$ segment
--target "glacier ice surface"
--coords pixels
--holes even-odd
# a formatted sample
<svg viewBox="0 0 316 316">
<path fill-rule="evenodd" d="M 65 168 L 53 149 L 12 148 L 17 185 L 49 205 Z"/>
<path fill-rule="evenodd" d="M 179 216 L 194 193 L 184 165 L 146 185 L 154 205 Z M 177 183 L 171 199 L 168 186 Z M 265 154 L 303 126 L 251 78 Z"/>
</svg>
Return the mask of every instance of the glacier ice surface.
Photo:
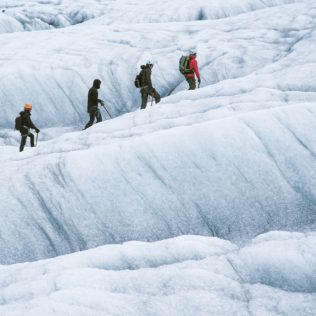
<svg viewBox="0 0 316 316">
<path fill-rule="evenodd" d="M 298 233 L 272 232 L 258 237 L 242 248 L 228 241 L 210 237 L 184 236 L 152 243 L 136 242 L 128 242 L 122 245 L 108 245 L 87 251 L 38 262 L 6 266 L 0 266 L 0 314 L 5 316 L 22 315 L 26 316 L 51 315 L 79 315 L 83 316 L 106 315 L 209 315 L 230 316 L 260 315 L 314 316 L 316 305 L 316 233 Z"/>
</svg>

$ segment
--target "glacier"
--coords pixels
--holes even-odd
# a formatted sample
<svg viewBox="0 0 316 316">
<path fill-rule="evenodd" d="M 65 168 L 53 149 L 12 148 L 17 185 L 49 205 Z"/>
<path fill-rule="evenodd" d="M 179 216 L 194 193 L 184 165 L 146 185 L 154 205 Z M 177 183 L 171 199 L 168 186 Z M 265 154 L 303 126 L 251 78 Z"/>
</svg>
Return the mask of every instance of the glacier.
<svg viewBox="0 0 316 316">
<path fill-rule="evenodd" d="M 104 23 L 111 24 L 152 23 L 179 22 L 201 20 L 215 20 L 237 15 L 251 11 L 260 10 L 284 4 L 301 3 L 308 3 L 312 4 L 313 0 L 226 0 L 224 3 L 220 0 L 205 1 L 205 0 L 178 2 L 171 3 L 167 0 L 146 0 L 142 1 L 140 6 L 139 2 L 131 0 L 75 0 L 30 0 L 26 1 L 22 0 L 3 0 L 0 5 L 0 33 L 28 31 L 47 30 L 54 28 L 62 28 L 78 24 L 101 17 Z"/>
<path fill-rule="evenodd" d="M 312 75 L 315 56 L 312 45 L 315 35 L 314 6 L 302 2 L 283 6 L 281 11 L 278 7 L 252 12 L 214 21 L 205 21 L 119 25 L 106 25 L 101 18 L 67 28 L 35 32 L 23 32 L 4 34 L 0 37 L 2 76 L 0 102 L 5 105 L 0 121 L 2 127 L 12 128 L 12 119 L 26 101 L 36 104 L 41 116 L 41 122 L 47 127 L 73 126 L 77 124 L 84 124 L 86 117 L 86 92 L 97 75 L 103 82 L 101 96 L 109 105 L 115 116 L 136 110 L 139 106 L 139 94 L 134 87 L 133 82 L 141 64 L 151 57 L 156 63 L 154 72 L 156 87 L 164 97 L 187 88 L 178 70 L 178 58 L 194 46 L 199 50 L 199 60 L 202 72 L 202 84 L 212 97 L 214 94 L 231 95 L 262 88 L 268 88 L 280 93 L 273 102 L 281 98 L 287 99 L 291 91 L 313 92 L 314 80 Z M 240 79 L 233 84 L 227 79 Z M 307 94 L 302 94 L 301 99 L 305 102 Z M 312 95 L 308 95 L 312 103 L 314 99 Z M 274 73 L 274 80 L 269 78 Z M 299 75 L 301 80 L 295 80 Z"/>
<path fill-rule="evenodd" d="M 303 104 L 264 110 L 222 118 L 212 117 L 212 111 L 202 114 L 191 114 L 192 105 L 188 106 L 189 115 L 175 119 L 167 119 L 171 105 L 161 105 L 147 111 L 131 113 L 98 125 L 84 132 L 67 133 L 57 138 L 40 143 L 37 149 L 17 155 L 17 146 L 6 146 L 1 157 L 1 179 L 6 185 L 1 187 L 2 215 L 6 222 L 1 229 L 1 263 L 34 260 L 93 247 L 107 243 L 115 243 L 133 239 L 138 239 L 150 241 L 185 234 L 206 234 L 234 240 L 244 240 L 269 230 L 282 229 L 297 230 L 315 222 L 315 174 L 316 170 L 315 151 L 315 106 Z M 183 104 L 176 110 L 184 112 L 187 107 Z M 16 226 L 22 228 L 17 232 L 11 228 Z"/>
<path fill-rule="evenodd" d="M 314 227 L 316 218 L 315 179 L 315 80 L 312 75 L 315 68 L 315 7 L 307 3 L 296 3 L 247 13 L 221 20 L 192 22 L 171 23 L 154 23 L 114 26 L 102 25 L 102 18 L 78 25 L 57 30 L 13 33 L 1 36 L 3 81 L 1 87 L 1 104 L 6 104 L 0 119 L 2 126 L 9 127 L 24 102 L 32 102 L 35 107 L 33 118 L 39 127 L 45 126 L 37 149 L 17 155 L 18 134 L 7 128 L 1 132 L 1 182 L 7 184 L 0 188 L 2 217 L 6 222 L 1 227 L 0 262 L 4 264 L 47 258 L 111 243 L 135 240 L 153 241 L 185 234 L 211 235 L 241 243 L 270 230 L 299 230 Z M 159 105 L 139 113 L 139 94 L 133 85 L 133 80 L 146 54 L 157 60 L 153 75 L 156 87 L 165 97 Z M 181 48 L 193 36 L 199 52 L 203 87 L 195 92 L 188 91 L 176 67 Z M 95 126 L 85 132 L 81 131 L 87 117 L 85 104 L 87 89 L 97 74 L 102 80 L 101 95 L 117 118 Z M 149 49 L 152 31 L 157 38 Z M 84 50 L 79 39 L 86 38 Z M 106 47 L 110 53 L 103 54 L 101 47 Z M 20 227 L 18 232 L 11 227 Z"/>
<path fill-rule="evenodd" d="M 242 248 L 228 241 L 210 237 L 192 236 L 183 236 L 153 243 L 135 242 L 128 242 L 121 245 L 109 245 L 83 252 L 38 262 L 8 266 L 0 266 L 0 313 L 5 316 L 72 315 L 88 316 L 101 315 L 149 315 L 153 316 L 172 315 L 213 315 L 242 316 L 261 315 L 314 316 L 316 307 L 316 233 L 307 233 L 270 232 L 259 236 Z"/>
<path fill-rule="evenodd" d="M 1 2 L 0 11 L 0 63 L 1 69 L 0 104 L 2 112 L 0 119 L 0 315 L 257 315 L 314 316 L 316 308 L 316 184 L 316 52 L 316 5 L 310 0 L 175 1 L 93 0 L 86 1 L 56 0 L 13 0 Z M 141 64 L 148 59 L 154 60 L 153 83 L 163 97 L 162 102 L 139 112 L 140 96 L 133 82 Z M 41 130 L 38 146 L 18 153 L 20 136 L 13 128 L 14 119 L 27 101 L 34 105 L 32 118 Z M 111 120 L 103 113 L 105 121 L 82 132 L 88 117 L 86 110 L 87 91 L 96 77 L 102 80 L 100 97 L 105 100 L 115 118 Z M 187 92 L 187 84 L 178 72 L 178 58 L 192 48 L 196 48 L 202 77 L 201 89 Z"/>
</svg>

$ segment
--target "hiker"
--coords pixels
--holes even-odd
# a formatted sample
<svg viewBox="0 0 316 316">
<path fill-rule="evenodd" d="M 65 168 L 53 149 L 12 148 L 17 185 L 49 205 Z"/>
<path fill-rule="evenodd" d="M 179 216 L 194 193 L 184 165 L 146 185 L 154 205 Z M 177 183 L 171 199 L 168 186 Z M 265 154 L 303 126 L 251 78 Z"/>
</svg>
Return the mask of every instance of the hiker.
<svg viewBox="0 0 316 316">
<path fill-rule="evenodd" d="M 86 129 L 92 126 L 94 122 L 95 118 L 96 119 L 96 123 L 102 122 L 102 116 L 99 108 L 98 107 L 99 102 L 102 106 L 104 103 L 102 100 L 98 99 L 98 89 L 100 89 L 101 82 L 99 79 L 95 79 L 93 83 L 93 85 L 90 89 L 88 93 L 88 102 L 87 111 L 89 114 L 90 118 L 84 129 Z"/>
<path fill-rule="evenodd" d="M 196 58 L 197 54 L 196 50 L 191 50 L 189 56 L 184 58 L 187 58 L 187 62 L 182 66 L 185 68 L 182 72 L 180 68 L 180 70 L 185 77 L 189 85 L 189 90 L 195 90 L 196 88 L 196 81 L 195 76 L 196 76 L 198 80 L 198 82 L 199 86 L 201 82 L 200 75 Z M 181 58 L 180 61 L 181 63 Z"/>
<path fill-rule="evenodd" d="M 24 105 L 24 111 L 20 112 L 20 120 L 16 127 L 20 131 L 21 135 L 22 139 L 21 137 L 20 152 L 22 152 L 23 151 L 27 140 L 27 137 L 31 137 L 30 138 L 31 147 L 35 147 L 34 138 L 34 134 L 30 132 L 30 129 L 34 129 L 38 134 L 40 131 L 34 124 L 31 119 L 31 116 L 32 104 L 29 103 Z"/>
<path fill-rule="evenodd" d="M 147 61 L 146 65 L 142 65 L 141 68 L 142 69 L 138 76 L 136 78 L 139 82 L 136 86 L 140 87 L 141 99 L 141 109 L 145 109 L 147 105 L 148 99 L 149 95 L 150 96 L 154 99 L 156 104 L 160 102 L 161 98 L 158 92 L 153 88 L 152 84 L 151 75 L 153 66 L 153 62 L 149 61 Z"/>
</svg>

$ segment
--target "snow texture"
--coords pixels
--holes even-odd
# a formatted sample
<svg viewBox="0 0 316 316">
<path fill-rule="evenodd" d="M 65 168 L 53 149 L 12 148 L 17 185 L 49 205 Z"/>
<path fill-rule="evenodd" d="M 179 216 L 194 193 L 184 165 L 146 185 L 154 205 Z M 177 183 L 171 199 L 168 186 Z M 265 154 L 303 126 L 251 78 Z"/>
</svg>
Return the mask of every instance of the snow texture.
<svg viewBox="0 0 316 316">
<path fill-rule="evenodd" d="M 315 122 L 316 112 L 315 49 L 316 9 L 313 4 L 297 3 L 266 9 L 214 21 L 150 24 L 107 26 L 101 19 L 59 30 L 0 35 L 2 81 L 1 88 L 2 125 L 9 127 L 22 104 L 27 101 L 34 104 L 33 119 L 40 128 L 52 126 L 41 133 L 38 148 L 18 154 L 19 135 L 8 129 L 1 131 L 1 173 L 0 202 L 1 216 L 0 262 L 5 264 L 51 257 L 105 244 L 134 240 L 153 241 L 185 234 L 210 235 L 241 242 L 271 230 L 307 230 L 316 225 L 316 127 Z M 137 109 L 140 95 L 132 84 L 138 67 L 149 55 L 157 61 L 153 73 L 154 84 L 165 97 L 159 105 L 141 112 L 136 111 L 98 125 L 86 131 L 80 131 L 86 119 L 86 92 L 94 78 L 100 76 L 103 82 L 100 94 L 115 115 Z M 194 92 L 185 91 L 187 85 L 177 71 L 177 61 L 184 47 L 189 44 L 197 47 L 204 87 Z"/>
<path fill-rule="evenodd" d="M 39 262 L 0 267 L 0 314 L 6 316 L 22 316 L 55 315 L 62 316 L 129 315 L 159 316 L 180 315 L 271 316 L 315 316 L 316 305 L 316 234 L 270 232 L 255 239 L 244 247 L 240 248 L 231 242 L 209 237 L 183 236 L 150 244 L 139 242 L 129 242 L 122 245 L 109 245 L 84 252 Z"/>
<path fill-rule="evenodd" d="M 315 5 L 298 3 L 242 14 L 235 17 L 211 21 L 151 24 L 153 23 L 109 26 L 101 18 L 93 21 L 68 28 L 49 31 L 5 34 L 0 37 L 1 56 L 0 63 L 2 78 L 0 89 L 0 102 L 3 106 L 3 112 L 0 118 L 0 125 L 9 128 L 13 127 L 12 120 L 25 102 L 32 102 L 41 114 L 41 123 L 47 127 L 54 127 L 84 124 L 86 117 L 86 100 L 87 90 L 97 76 L 103 81 L 101 95 L 108 103 L 114 115 L 119 115 L 139 108 L 139 94 L 133 83 L 140 65 L 150 58 L 156 62 L 153 76 L 156 87 L 163 96 L 186 89 L 186 84 L 178 70 L 178 61 L 181 55 L 187 53 L 192 46 L 196 47 L 199 53 L 199 61 L 202 71 L 203 86 L 212 103 L 212 96 L 243 95 L 247 92 L 268 89 L 272 95 L 266 103 L 286 104 L 289 92 L 296 91 L 296 102 L 306 101 L 306 94 L 298 92 L 312 92 L 308 95 L 309 101 L 314 102 L 315 80 L 315 51 L 313 47 L 315 40 Z M 201 99 L 196 93 L 190 98 Z M 232 82 L 227 79 L 239 79 Z"/>
<path fill-rule="evenodd" d="M 155 23 L 174 22 L 202 20 L 211 20 L 224 18 L 244 13 L 251 11 L 263 9 L 284 4 L 299 3 L 313 3 L 312 0 L 228 0 L 224 2 L 220 0 L 204 1 L 206 0 L 194 0 L 176 1 L 162 0 L 158 1 L 152 0 L 144 0 L 140 2 L 132 0 L 118 0 L 114 1 L 108 0 L 36 0 L 13 0 L 7 1 L 3 0 L 0 4 L 0 9 L 2 13 L 0 16 L 0 33 L 11 32 L 42 30 L 54 28 L 61 28 L 80 23 L 99 17 L 102 17 L 103 22 L 107 24 Z"/>
<path fill-rule="evenodd" d="M 1 73 L 0 96 L 0 265 L 0 316 L 122 315 L 315 316 L 316 304 L 316 206 L 316 53 L 316 5 L 311 0 L 208 0 L 146 1 L 124 0 L 12 0 L 1 1 L 0 26 L 0 61 Z M 162 103 L 138 112 L 140 96 L 133 84 L 140 65 L 148 59 L 154 60 L 153 83 L 163 97 Z M 18 153 L 20 135 L 12 129 L 15 117 L 27 101 L 33 103 L 33 120 L 41 130 L 37 147 Z M 100 97 L 105 100 L 115 118 L 96 125 L 85 131 L 81 131 L 87 119 L 86 97 L 93 80 L 98 77 L 102 80 Z M 195 91 L 186 91 L 188 85 L 178 71 L 178 57 L 196 47 L 202 76 L 202 87 Z"/>
</svg>

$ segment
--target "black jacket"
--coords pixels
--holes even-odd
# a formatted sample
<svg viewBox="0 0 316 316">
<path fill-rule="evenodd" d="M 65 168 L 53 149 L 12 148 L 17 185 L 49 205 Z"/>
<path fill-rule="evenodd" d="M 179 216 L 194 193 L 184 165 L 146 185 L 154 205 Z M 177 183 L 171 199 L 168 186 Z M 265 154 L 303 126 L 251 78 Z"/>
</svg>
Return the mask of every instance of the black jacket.
<svg viewBox="0 0 316 316">
<path fill-rule="evenodd" d="M 90 112 L 88 113 L 93 112 L 97 109 L 99 100 L 98 97 L 98 91 L 95 87 L 91 87 L 88 93 L 88 104 L 87 111 Z"/>
<path fill-rule="evenodd" d="M 25 130 L 25 127 L 29 129 L 31 128 L 37 131 L 38 129 L 34 124 L 31 119 L 31 113 L 28 111 L 21 111 L 20 114 L 22 118 L 21 122 L 22 128 L 23 130 L 23 126 Z"/>
<path fill-rule="evenodd" d="M 148 66 L 143 65 L 141 68 L 142 69 L 140 73 L 140 81 L 141 87 L 145 87 L 146 86 L 151 89 L 152 87 L 151 72 L 152 74 L 151 68 Z"/>
<path fill-rule="evenodd" d="M 100 87 L 101 82 L 99 79 L 95 79 L 97 80 L 94 80 L 93 85 L 90 89 L 88 93 L 88 98 L 87 111 L 88 113 L 95 112 L 98 106 L 98 103 L 102 101 L 99 99 L 98 98 L 98 90 Z"/>
</svg>

